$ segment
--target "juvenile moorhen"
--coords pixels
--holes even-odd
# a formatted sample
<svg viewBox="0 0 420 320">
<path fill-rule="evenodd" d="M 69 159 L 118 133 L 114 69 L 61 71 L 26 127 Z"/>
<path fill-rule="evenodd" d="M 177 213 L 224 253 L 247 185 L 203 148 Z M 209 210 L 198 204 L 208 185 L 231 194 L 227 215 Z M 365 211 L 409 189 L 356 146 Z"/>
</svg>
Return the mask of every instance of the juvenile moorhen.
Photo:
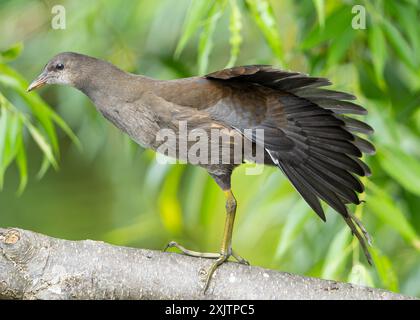
<svg viewBox="0 0 420 320">
<path fill-rule="evenodd" d="M 366 244 L 370 242 L 368 234 L 358 219 L 348 211 L 347 204 L 360 204 L 358 193 L 364 192 L 364 186 L 357 177 L 371 174 L 368 166 L 360 160 L 362 153 L 373 154 L 375 150 L 372 144 L 354 133 L 370 134 L 374 131 L 368 124 L 342 114 L 367 114 L 366 109 L 348 100 L 354 100 L 354 96 L 346 93 L 320 88 L 331 84 L 329 80 L 277 69 L 266 65 L 250 65 L 221 70 L 207 75 L 167 81 L 158 80 L 125 72 L 107 62 L 77 53 L 61 53 L 51 59 L 38 78 L 30 84 L 29 91 L 47 84 L 63 84 L 73 86 L 86 94 L 105 117 L 139 144 L 158 151 L 163 141 L 157 138 L 162 129 L 169 129 L 179 134 L 181 124 L 186 123 L 189 134 L 199 129 L 209 134 L 213 128 L 223 133 L 216 139 L 219 144 L 218 154 L 224 155 L 217 161 L 190 161 L 187 151 L 193 147 L 193 142 L 181 134 L 168 149 L 168 154 L 205 168 L 224 192 L 226 196 L 226 222 L 220 253 L 202 253 L 189 250 L 172 241 L 167 247 L 176 247 L 187 255 L 216 259 L 208 272 L 204 290 L 206 290 L 214 271 L 231 256 L 241 263 L 248 264 L 232 248 L 231 243 L 236 207 L 236 201 L 231 190 L 231 175 L 234 168 L 245 160 L 254 159 L 241 149 L 240 160 L 235 162 L 231 155 L 240 140 L 250 142 L 254 153 L 257 147 L 263 150 L 263 157 L 254 161 L 270 165 L 277 166 L 287 177 L 299 193 L 322 220 L 326 220 L 320 199 L 340 214 L 360 243 L 369 263 L 373 263 Z M 260 140 L 256 134 L 244 135 L 245 129 L 264 129 L 264 137 Z M 180 145 L 185 145 L 187 150 L 182 151 Z"/>
</svg>

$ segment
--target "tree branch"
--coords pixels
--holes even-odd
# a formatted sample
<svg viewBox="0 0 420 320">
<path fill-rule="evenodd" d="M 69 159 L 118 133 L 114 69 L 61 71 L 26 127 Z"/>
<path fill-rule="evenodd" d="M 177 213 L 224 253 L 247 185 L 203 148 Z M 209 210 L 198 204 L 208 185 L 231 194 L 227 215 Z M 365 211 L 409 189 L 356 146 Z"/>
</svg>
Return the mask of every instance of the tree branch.
<svg viewBox="0 0 420 320">
<path fill-rule="evenodd" d="M 295 275 L 232 263 L 225 264 L 217 270 L 206 294 L 201 293 L 205 272 L 212 261 L 190 257 L 179 254 L 115 246 L 101 242 L 91 241 L 72 241 L 57 239 L 29 231 L 18 229 L 0 229 L 0 298 L 13 299 L 411 299 L 407 297 L 382 290 Z"/>
</svg>

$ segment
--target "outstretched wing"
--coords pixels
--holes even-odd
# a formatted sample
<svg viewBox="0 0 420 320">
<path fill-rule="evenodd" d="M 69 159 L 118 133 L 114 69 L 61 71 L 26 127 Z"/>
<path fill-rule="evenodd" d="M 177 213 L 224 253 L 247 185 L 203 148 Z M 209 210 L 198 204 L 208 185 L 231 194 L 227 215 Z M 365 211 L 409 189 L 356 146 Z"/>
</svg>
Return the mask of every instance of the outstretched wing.
<svg viewBox="0 0 420 320">
<path fill-rule="evenodd" d="M 343 115 L 347 114 L 367 114 L 364 108 L 350 101 L 356 98 L 351 94 L 320 88 L 332 84 L 325 78 L 310 77 L 305 74 L 274 69 L 273 67 L 257 65 L 231 68 L 212 73 L 205 77 L 230 88 L 230 95 L 211 111 L 214 117 L 235 128 L 243 129 L 251 127 L 265 129 L 264 146 L 270 157 L 270 161 L 281 169 L 304 199 L 324 221 L 325 216 L 319 200 L 324 201 L 342 215 L 351 226 L 353 233 L 355 228 L 346 207 L 348 203 L 360 204 L 357 193 L 363 192 L 364 186 L 357 177 L 371 174 L 368 166 L 360 159 L 363 153 L 372 154 L 376 150 L 370 142 L 358 136 L 357 133 L 369 134 L 374 131 L 369 125 L 359 120 Z"/>
</svg>

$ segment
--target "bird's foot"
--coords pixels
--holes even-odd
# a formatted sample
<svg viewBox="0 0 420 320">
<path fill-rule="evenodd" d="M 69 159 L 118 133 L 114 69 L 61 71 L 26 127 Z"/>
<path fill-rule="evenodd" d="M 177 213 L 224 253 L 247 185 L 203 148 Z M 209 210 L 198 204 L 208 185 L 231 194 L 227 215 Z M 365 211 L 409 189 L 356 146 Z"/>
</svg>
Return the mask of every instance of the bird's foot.
<svg viewBox="0 0 420 320">
<path fill-rule="evenodd" d="M 176 242 L 171 240 L 166 246 L 163 251 L 167 251 L 167 249 L 175 247 L 179 249 L 182 253 L 189 256 L 205 258 L 216 259 L 216 260 L 211 266 L 206 273 L 205 286 L 204 284 L 203 292 L 205 293 L 208 288 L 211 279 L 213 275 L 217 268 L 225 262 L 228 261 L 229 257 L 233 257 L 239 264 L 249 265 L 249 262 L 240 256 L 236 254 L 232 249 L 228 253 L 224 252 L 219 253 L 215 253 L 199 252 L 187 249 Z"/>
</svg>

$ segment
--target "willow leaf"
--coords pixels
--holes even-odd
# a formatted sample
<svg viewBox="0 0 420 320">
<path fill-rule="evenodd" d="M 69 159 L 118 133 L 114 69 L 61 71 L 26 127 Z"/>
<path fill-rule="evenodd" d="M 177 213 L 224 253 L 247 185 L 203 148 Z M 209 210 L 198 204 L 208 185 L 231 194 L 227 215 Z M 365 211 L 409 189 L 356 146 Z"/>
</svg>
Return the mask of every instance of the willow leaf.
<svg viewBox="0 0 420 320">
<path fill-rule="evenodd" d="M 268 1 L 264 0 L 246 0 L 250 13 L 263 35 L 272 51 L 280 63 L 284 65 L 284 54 L 275 18 L 273 12 L 272 8 Z"/>
<path fill-rule="evenodd" d="M 242 16 L 236 0 L 230 0 L 231 11 L 229 28 L 230 32 L 230 38 L 229 40 L 231 48 L 229 61 L 226 67 L 230 67 L 234 66 L 239 55 L 240 49 L 241 44 L 243 39 L 241 34 L 242 28 Z"/>
<path fill-rule="evenodd" d="M 179 58 L 180 55 L 188 42 L 197 30 L 201 27 L 202 21 L 209 11 L 212 5 L 212 1 L 196 1 L 192 0 L 190 6 L 188 10 L 186 19 L 183 28 L 182 35 L 177 45 L 175 52 L 175 58 Z"/>
</svg>

